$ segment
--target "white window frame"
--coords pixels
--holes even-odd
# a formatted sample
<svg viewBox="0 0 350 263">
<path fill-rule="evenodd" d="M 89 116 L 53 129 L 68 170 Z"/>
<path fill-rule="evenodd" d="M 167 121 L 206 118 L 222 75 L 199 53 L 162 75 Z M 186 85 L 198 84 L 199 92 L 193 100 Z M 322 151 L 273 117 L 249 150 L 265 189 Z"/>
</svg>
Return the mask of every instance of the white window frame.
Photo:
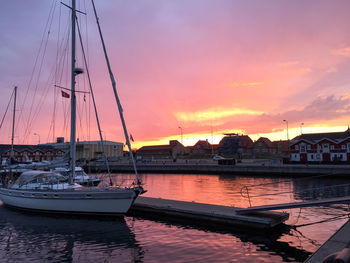
<svg viewBox="0 0 350 263">
<path fill-rule="evenodd" d="M 329 143 L 324 143 L 323 145 L 322 143 L 322 148 L 323 152 L 328 153 L 330 150 Z"/>
</svg>

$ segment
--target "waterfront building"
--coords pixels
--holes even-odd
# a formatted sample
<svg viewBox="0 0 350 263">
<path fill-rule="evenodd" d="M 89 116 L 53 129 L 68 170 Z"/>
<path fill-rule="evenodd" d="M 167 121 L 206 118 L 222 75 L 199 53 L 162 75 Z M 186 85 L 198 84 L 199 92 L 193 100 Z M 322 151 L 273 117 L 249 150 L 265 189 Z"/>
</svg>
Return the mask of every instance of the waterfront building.
<svg viewBox="0 0 350 263">
<path fill-rule="evenodd" d="M 176 140 L 171 140 L 168 145 L 164 145 L 144 146 L 140 148 L 140 149 L 136 151 L 136 155 L 143 159 L 156 159 L 171 158 L 175 159 L 178 156 L 184 155 L 189 153 L 189 150 Z"/>
<path fill-rule="evenodd" d="M 276 154 L 277 152 L 277 145 L 276 145 L 267 138 L 265 137 L 260 137 L 259 139 L 255 141 L 252 145 L 252 150 L 254 154 Z"/>
<path fill-rule="evenodd" d="M 28 160 L 37 161 L 51 161 L 63 156 L 65 151 L 59 149 L 55 149 L 54 147 L 47 145 L 14 145 L 14 158 L 16 161 L 23 162 Z M 11 144 L 0 144 L 0 152 L 1 160 L 10 158 L 11 150 Z"/>
<path fill-rule="evenodd" d="M 341 132 L 323 133 L 303 134 L 296 137 L 291 141 L 290 146 L 290 161 L 298 163 L 350 163 L 350 129 L 345 130 L 347 131 Z"/>
<path fill-rule="evenodd" d="M 102 148 L 101 141 L 76 141 L 76 160 L 89 160 L 103 157 L 103 153 Z M 110 141 L 104 141 L 105 151 L 107 158 L 114 159 L 118 159 L 123 157 L 123 143 Z M 45 144 L 51 146 L 56 149 L 66 152 L 68 152 L 70 146 L 69 142 L 62 142 L 62 138 L 58 138 L 57 143 Z"/>
<path fill-rule="evenodd" d="M 289 156 L 290 153 L 289 148 L 290 141 L 288 140 L 280 140 L 278 141 L 274 141 L 272 142 L 274 145 L 276 149 L 278 154 L 280 154 L 285 157 Z"/>
<path fill-rule="evenodd" d="M 219 146 L 220 150 L 220 154 L 224 155 L 245 154 L 251 154 L 251 150 L 253 143 L 252 139 L 247 135 L 240 135 L 233 133 L 229 133 L 224 135 L 226 136 L 220 141 Z"/>
<path fill-rule="evenodd" d="M 198 141 L 195 145 L 187 147 L 192 155 L 204 155 L 217 154 L 218 152 L 218 145 L 210 144 L 208 140 L 208 139 L 204 140 L 198 140 Z"/>
</svg>

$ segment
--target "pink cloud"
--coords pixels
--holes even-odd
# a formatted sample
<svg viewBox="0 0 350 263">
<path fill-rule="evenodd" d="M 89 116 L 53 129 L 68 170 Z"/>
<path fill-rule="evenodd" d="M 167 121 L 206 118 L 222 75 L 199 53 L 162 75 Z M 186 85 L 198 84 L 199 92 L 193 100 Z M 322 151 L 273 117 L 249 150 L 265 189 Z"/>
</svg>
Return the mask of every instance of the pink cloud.
<svg viewBox="0 0 350 263">
<path fill-rule="evenodd" d="M 325 123 L 348 115 L 348 100 L 343 96 L 347 93 L 349 64 L 345 60 L 349 48 L 336 49 L 350 42 L 347 25 L 350 2 L 341 0 L 335 4 L 330 1 L 261 1 L 249 2 L 242 0 L 221 0 L 214 2 L 209 0 L 175 1 L 109 1 L 96 2 L 111 63 L 118 81 L 118 92 L 122 102 L 128 127 L 134 137 L 145 141 L 178 134 L 178 126 L 184 124 L 173 112 L 180 112 L 188 115 L 205 112 L 209 109 L 222 109 L 212 123 L 217 130 L 244 129 L 250 132 L 272 131 L 281 127 L 281 119 L 286 118 L 296 122 L 302 118 Z M 1 46 L 0 51 L 0 95 L 1 106 L 6 104 L 8 94 L 13 84 L 19 84 L 25 94 L 51 2 L 43 4 L 34 0 L 30 5 L 19 1 L 12 1 L 0 9 Z M 108 139 L 124 141 L 109 79 L 97 34 L 94 19 L 88 23 L 90 72 L 91 70 L 102 127 Z M 53 111 L 51 99 L 54 93 L 50 91 L 44 97 L 39 117 L 33 124 L 32 130 L 48 135 Z M 37 89 L 37 99 L 48 89 L 52 89 L 52 83 L 46 84 L 55 56 L 54 30 L 52 30 L 47 55 L 51 62 L 43 65 L 44 78 Z M 210 131 L 210 124 L 204 120 L 184 127 L 192 134 Z M 63 107 L 60 101 L 57 113 L 57 135 L 65 135 Z M 227 109 L 242 109 L 253 112 L 265 112 L 265 115 L 227 115 Z M 86 119 L 79 128 L 79 133 L 82 138 L 87 136 Z M 84 87 L 84 76 L 79 76 L 79 89 Z M 96 132 L 95 121 L 91 117 L 90 130 Z M 7 130 L 2 130 L 4 141 L 8 141 Z M 87 18 L 91 18 L 91 8 L 87 7 Z M 69 13 L 61 9 L 63 18 Z M 34 96 L 33 87 L 28 94 Z M 80 55 L 77 64 L 82 65 Z M 23 137 L 19 129 L 18 138 Z M 28 113 L 28 106 L 22 110 Z M 60 10 L 60 3 L 55 10 Z M 54 21 L 53 28 L 58 28 Z"/>
<path fill-rule="evenodd" d="M 349 57 L 350 55 L 350 47 L 346 47 L 344 48 L 336 49 L 332 51 L 332 54 L 336 55 Z"/>
</svg>

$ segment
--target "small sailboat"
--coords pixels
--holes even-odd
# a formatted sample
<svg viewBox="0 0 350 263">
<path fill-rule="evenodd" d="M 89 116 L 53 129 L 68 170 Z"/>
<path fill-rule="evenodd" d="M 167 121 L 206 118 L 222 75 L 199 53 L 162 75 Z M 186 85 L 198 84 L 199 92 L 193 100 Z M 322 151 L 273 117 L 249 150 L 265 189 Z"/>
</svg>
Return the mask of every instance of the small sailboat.
<svg viewBox="0 0 350 263">
<path fill-rule="evenodd" d="M 83 186 L 97 186 L 102 180 L 99 178 L 94 176 L 90 176 L 86 174 L 82 168 L 83 167 L 75 167 L 75 172 L 74 183 L 77 183 Z M 58 173 L 62 175 L 68 179 L 69 178 L 70 170 L 66 168 L 62 167 L 58 167 L 53 169 L 50 171 Z"/>
<path fill-rule="evenodd" d="M 111 178 L 109 186 L 106 182 L 105 187 L 83 187 L 75 182 L 76 172 L 76 107 L 75 84 L 75 76 L 83 72 L 80 68 L 76 68 L 75 63 L 75 36 L 77 19 L 76 16 L 76 5 L 75 0 L 72 0 L 71 12 L 72 32 L 71 85 L 71 120 L 70 143 L 70 170 L 68 183 L 64 176 L 58 173 L 41 171 L 30 171 L 22 173 L 14 183 L 5 182 L 0 188 L 0 197 L 5 205 L 21 209 L 37 211 L 43 211 L 55 213 L 71 213 L 104 214 L 121 215 L 127 212 L 139 194 L 144 192 L 141 181 L 137 172 L 134 156 L 132 154 L 130 142 L 123 115 L 121 104 L 117 94 L 115 81 L 110 66 L 99 24 L 94 2 L 92 1 L 96 19 L 99 29 L 101 39 L 116 101 L 117 103 L 126 141 L 135 172 L 136 179 L 131 185 L 124 187 L 117 186 L 113 187 Z M 103 141 L 100 129 L 99 127 L 101 142 L 103 147 Z M 13 128 L 15 118 L 14 116 L 13 123 Z"/>
</svg>

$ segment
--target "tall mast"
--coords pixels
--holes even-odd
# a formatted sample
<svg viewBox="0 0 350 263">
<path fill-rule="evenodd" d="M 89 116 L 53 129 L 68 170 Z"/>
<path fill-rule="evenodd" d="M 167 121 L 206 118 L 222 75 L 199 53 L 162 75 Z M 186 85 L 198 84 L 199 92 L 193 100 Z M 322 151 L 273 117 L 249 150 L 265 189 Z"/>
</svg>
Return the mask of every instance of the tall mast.
<svg viewBox="0 0 350 263">
<path fill-rule="evenodd" d="M 130 157 L 132 161 L 133 166 L 136 178 L 137 178 L 137 184 L 140 185 L 141 181 L 139 176 L 137 170 L 135 159 L 133 155 L 129 138 L 129 136 L 124 119 L 122 106 L 119 99 L 116 88 L 116 82 L 111 68 L 106 49 L 100 25 L 99 20 L 95 6 L 94 1 L 95 0 L 92 0 L 92 3 L 95 16 L 96 20 L 103 49 L 107 66 L 112 84 L 112 86 L 114 93 L 119 112 L 120 117 L 122 124 L 124 134 L 129 151 Z"/>
<path fill-rule="evenodd" d="M 76 137 L 76 108 L 75 85 L 75 30 L 76 8 L 76 1 L 72 0 L 72 8 L 71 6 L 72 12 L 71 20 L 72 24 L 72 34 L 71 39 L 72 37 L 71 50 L 72 55 L 71 60 L 71 120 L 70 143 L 70 157 L 71 175 L 69 178 L 69 183 L 73 185 L 75 174 L 76 151 L 76 141 L 75 143 Z"/>
<path fill-rule="evenodd" d="M 14 100 L 13 117 L 12 129 L 11 146 L 11 150 L 10 157 L 11 159 L 14 158 L 14 137 L 15 121 L 16 104 L 16 103 L 17 85 L 16 87 L 15 85 L 14 92 Z"/>
</svg>

